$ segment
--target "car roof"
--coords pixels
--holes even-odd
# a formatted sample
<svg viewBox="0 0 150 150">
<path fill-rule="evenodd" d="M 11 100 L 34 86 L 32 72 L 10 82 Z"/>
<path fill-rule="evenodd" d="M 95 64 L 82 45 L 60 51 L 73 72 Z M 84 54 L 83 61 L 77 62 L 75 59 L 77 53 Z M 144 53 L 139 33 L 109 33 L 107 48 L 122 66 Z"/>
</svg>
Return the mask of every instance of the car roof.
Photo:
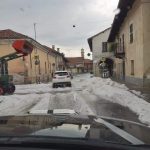
<svg viewBox="0 0 150 150">
<path fill-rule="evenodd" d="M 64 72 L 69 72 L 67 71 L 55 71 L 55 73 Z"/>
</svg>

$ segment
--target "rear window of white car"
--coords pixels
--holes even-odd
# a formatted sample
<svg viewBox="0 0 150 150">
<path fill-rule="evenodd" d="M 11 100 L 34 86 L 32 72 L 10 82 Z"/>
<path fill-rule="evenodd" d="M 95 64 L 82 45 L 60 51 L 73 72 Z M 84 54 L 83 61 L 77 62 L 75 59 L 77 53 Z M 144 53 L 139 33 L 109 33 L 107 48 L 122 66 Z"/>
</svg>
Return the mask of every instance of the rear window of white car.
<svg viewBox="0 0 150 150">
<path fill-rule="evenodd" d="M 56 72 L 55 75 L 60 76 L 67 76 L 68 74 L 68 72 Z"/>
</svg>

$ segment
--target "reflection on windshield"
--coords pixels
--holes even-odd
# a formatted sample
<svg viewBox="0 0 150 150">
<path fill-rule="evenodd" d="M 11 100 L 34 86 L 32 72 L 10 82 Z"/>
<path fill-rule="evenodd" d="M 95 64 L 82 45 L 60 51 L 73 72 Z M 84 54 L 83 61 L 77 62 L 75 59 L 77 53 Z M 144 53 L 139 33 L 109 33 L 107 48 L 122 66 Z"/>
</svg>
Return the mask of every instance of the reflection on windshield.
<svg viewBox="0 0 150 150">
<path fill-rule="evenodd" d="M 149 138 L 150 140 L 149 134 L 145 134 L 150 130 L 148 127 L 133 122 L 129 122 L 124 120 L 117 120 L 113 119 L 103 118 L 108 125 L 110 121 L 111 122 L 111 126 L 115 126 L 113 128 L 109 127 L 104 123 L 100 123 L 96 121 L 89 117 L 82 117 L 75 115 L 63 115 L 65 116 L 59 115 L 46 115 L 48 116 L 40 115 L 32 115 L 28 116 L 13 116 L 1 117 L 0 120 L 1 121 L 0 130 L 1 137 L 9 135 L 10 136 L 35 136 L 48 137 L 46 136 L 57 138 L 55 137 L 60 137 L 81 139 L 98 140 L 108 142 L 120 143 L 125 144 L 134 144 L 134 142 L 131 138 L 126 139 L 126 137 L 122 135 L 120 136 L 119 132 L 127 132 L 123 135 L 127 134 L 133 136 L 133 137 L 142 141 L 145 143 L 149 143 Z M 118 129 L 115 131 L 112 129 L 114 128 Z M 118 131 L 121 130 L 123 131 Z M 142 129 L 142 134 L 141 132 Z"/>
</svg>

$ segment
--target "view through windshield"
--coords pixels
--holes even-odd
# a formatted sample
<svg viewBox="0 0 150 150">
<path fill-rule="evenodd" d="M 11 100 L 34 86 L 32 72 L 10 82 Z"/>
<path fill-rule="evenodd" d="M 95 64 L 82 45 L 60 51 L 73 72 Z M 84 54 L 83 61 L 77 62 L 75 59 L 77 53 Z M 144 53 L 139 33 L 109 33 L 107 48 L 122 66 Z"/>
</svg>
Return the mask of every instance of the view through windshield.
<svg viewBox="0 0 150 150">
<path fill-rule="evenodd" d="M 57 137 L 73 139 L 92 139 L 110 143 L 130 145 L 137 145 L 150 144 L 150 58 L 150 25 L 150 1 L 148 0 L 61 0 L 3 0 L 0 4 L 0 13 L 1 11 L 0 26 L 0 139 L 4 136 L 29 136 L 34 137 L 38 136 L 43 137 Z"/>
</svg>

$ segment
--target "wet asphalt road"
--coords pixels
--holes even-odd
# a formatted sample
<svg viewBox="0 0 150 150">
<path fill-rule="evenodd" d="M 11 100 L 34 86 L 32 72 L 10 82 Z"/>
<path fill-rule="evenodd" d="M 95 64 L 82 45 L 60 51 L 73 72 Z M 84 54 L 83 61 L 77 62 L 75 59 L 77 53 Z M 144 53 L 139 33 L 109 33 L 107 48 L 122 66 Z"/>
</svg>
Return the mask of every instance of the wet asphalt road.
<svg viewBox="0 0 150 150">
<path fill-rule="evenodd" d="M 124 107 L 118 104 L 110 102 L 110 101 L 104 99 L 104 96 L 103 98 L 96 95 L 91 91 L 84 91 L 84 86 L 79 87 L 80 83 L 81 80 L 84 80 L 84 78 L 82 79 L 79 78 L 79 80 L 76 78 L 72 80 L 72 88 L 52 89 L 50 87 L 50 91 L 40 92 L 37 90 L 36 92 L 37 96 L 36 100 L 23 109 L 26 109 L 22 111 L 23 114 L 28 112 L 32 109 L 36 107 L 38 109 L 47 109 L 51 110 L 56 109 L 73 109 L 80 114 L 88 114 L 86 115 L 93 113 L 93 115 L 103 116 L 116 118 L 128 120 L 138 122 L 140 122 L 137 115 L 126 107 Z M 27 95 L 31 93 L 29 93 L 25 93 L 20 95 Z M 19 92 L 15 94 L 19 95 Z M 46 94 L 46 97 L 43 95 Z"/>
<path fill-rule="evenodd" d="M 89 95 L 85 96 L 86 95 L 79 94 L 84 97 L 86 101 L 92 110 L 96 115 L 110 117 L 121 119 L 129 120 L 131 121 L 140 122 L 139 118 L 138 120 L 138 115 L 137 115 L 128 108 L 126 107 L 124 107 L 116 103 L 113 103 L 103 99 L 103 98 L 98 97 L 95 95 L 93 96 L 95 96 L 94 100 L 90 101 L 91 100 L 88 100 Z"/>
<path fill-rule="evenodd" d="M 86 113 L 86 110 L 83 110 L 83 107 L 84 109 L 86 104 L 88 107 L 93 113 L 95 115 L 110 117 L 128 120 L 138 122 L 140 122 L 137 115 L 129 109 L 126 107 L 124 107 L 116 103 L 109 102 L 109 101 L 97 96 L 92 93 L 88 92 L 90 93 L 84 94 L 82 91 L 82 89 L 74 88 L 66 90 L 64 89 L 63 89 L 60 91 L 51 91 L 46 99 L 47 99 L 48 106 L 44 106 L 38 107 L 38 109 L 42 109 L 45 108 L 50 110 L 57 109 L 74 109 L 75 111 L 80 113 L 81 111 L 81 114 L 87 114 L 87 116 L 89 112 Z M 36 100 L 35 103 L 30 103 L 32 104 L 27 107 L 26 106 L 24 111 L 23 109 L 22 111 L 23 114 L 28 112 L 39 103 L 39 102 L 43 100 L 39 98 L 39 100 Z M 37 95 L 42 96 L 42 95 L 47 93 L 48 92 L 44 93 L 40 92 L 42 93 L 37 93 Z M 28 93 L 24 94 L 19 95 L 28 95 Z M 75 97 L 76 94 L 77 100 Z"/>
<path fill-rule="evenodd" d="M 122 119 L 133 121 L 138 122 L 140 122 L 137 115 L 131 111 L 126 107 L 122 107 L 121 105 L 108 102 L 107 102 L 104 100 L 100 100 L 95 103 L 95 107 L 97 114 L 98 115 L 110 117 Z"/>
</svg>

